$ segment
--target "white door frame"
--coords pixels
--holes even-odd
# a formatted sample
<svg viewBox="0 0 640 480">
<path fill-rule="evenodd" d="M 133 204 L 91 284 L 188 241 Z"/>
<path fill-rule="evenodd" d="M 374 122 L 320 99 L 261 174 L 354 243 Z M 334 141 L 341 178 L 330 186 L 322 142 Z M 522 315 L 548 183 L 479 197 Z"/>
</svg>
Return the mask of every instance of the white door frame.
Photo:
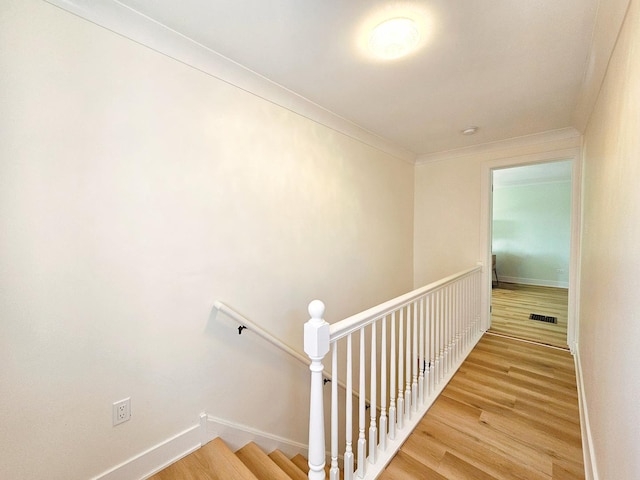
<svg viewBox="0 0 640 480">
<path fill-rule="evenodd" d="M 572 164 L 571 226 L 570 254 L 569 263 L 569 286 L 567 343 L 572 353 L 574 353 L 578 335 L 579 277 L 581 206 L 581 150 L 578 146 L 573 148 L 494 160 L 483 162 L 481 176 L 481 194 L 480 231 L 481 249 L 480 256 L 482 263 L 486 266 L 482 286 L 482 324 L 485 330 L 490 327 L 490 316 L 489 312 L 491 297 L 492 273 L 491 266 L 492 216 L 492 170 L 520 166 L 566 160 L 571 160 Z"/>
</svg>

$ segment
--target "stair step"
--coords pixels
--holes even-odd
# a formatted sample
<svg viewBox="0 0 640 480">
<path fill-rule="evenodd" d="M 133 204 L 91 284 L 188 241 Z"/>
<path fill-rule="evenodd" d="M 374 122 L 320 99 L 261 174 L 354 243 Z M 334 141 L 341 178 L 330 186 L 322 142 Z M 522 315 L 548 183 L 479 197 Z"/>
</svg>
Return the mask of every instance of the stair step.
<svg viewBox="0 0 640 480">
<path fill-rule="evenodd" d="M 275 450 L 268 455 L 292 480 L 308 480 L 308 475 L 306 474 L 299 468 L 283 453 L 279 450 Z"/>
<path fill-rule="evenodd" d="M 158 473 L 147 480 L 227 480 L 231 479 L 238 480 L 259 480 L 226 445 L 219 437 Z"/>
<path fill-rule="evenodd" d="M 306 458 L 300 454 L 297 454 L 297 455 L 291 458 L 291 460 L 303 473 L 308 474 L 309 470 L 308 462 Z"/>
<path fill-rule="evenodd" d="M 259 480 L 292 480 L 269 456 L 267 456 L 255 443 L 250 442 L 236 452 L 236 456 L 243 462 Z"/>
<path fill-rule="evenodd" d="M 295 464 L 300 470 L 302 470 L 305 475 L 308 475 L 309 469 L 308 462 L 306 458 L 299 454 L 291 458 L 291 462 Z M 325 463 L 325 469 L 326 478 L 329 478 L 330 474 L 330 465 Z M 344 479 L 344 474 L 343 470 L 340 470 L 340 479 Z"/>
</svg>

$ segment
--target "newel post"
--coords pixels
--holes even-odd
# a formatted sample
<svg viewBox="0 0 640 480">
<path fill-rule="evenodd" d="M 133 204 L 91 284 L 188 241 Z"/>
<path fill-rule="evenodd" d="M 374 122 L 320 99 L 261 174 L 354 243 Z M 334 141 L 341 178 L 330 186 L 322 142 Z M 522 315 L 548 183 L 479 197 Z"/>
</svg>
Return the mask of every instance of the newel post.
<svg viewBox="0 0 640 480">
<path fill-rule="evenodd" d="M 320 480 L 325 479 L 325 443 L 324 420 L 323 389 L 323 367 L 322 360 L 329 351 L 329 324 L 323 320 L 325 305 L 319 300 L 314 300 L 309 304 L 308 311 L 311 317 L 304 327 L 304 350 L 311 360 L 310 368 L 311 374 L 309 433 L 309 449 L 308 460 L 309 470 L 308 479 L 313 480 Z"/>
</svg>

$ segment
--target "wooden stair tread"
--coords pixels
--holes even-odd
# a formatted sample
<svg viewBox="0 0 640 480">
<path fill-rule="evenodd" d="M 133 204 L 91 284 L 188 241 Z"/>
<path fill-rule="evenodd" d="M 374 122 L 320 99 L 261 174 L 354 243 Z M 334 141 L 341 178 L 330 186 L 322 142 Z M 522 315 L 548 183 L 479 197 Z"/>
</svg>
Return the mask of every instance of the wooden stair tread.
<svg viewBox="0 0 640 480">
<path fill-rule="evenodd" d="M 309 470 L 308 462 L 306 458 L 300 454 L 297 454 L 297 455 L 291 458 L 291 462 L 295 464 L 303 473 L 308 474 Z"/>
<path fill-rule="evenodd" d="M 309 470 L 308 462 L 306 458 L 300 454 L 298 454 L 291 459 L 291 460 L 296 466 L 306 474 L 308 474 Z M 324 468 L 327 478 L 329 478 L 330 472 L 330 465 L 327 463 Z M 340 478 L 343 479 L 344 477 L 344 472 L 340 469 Z"/>
<path fill-rule="evenodd" d="M 204 446 L 149 478 L 148 480 L 227 480 L 231 479 L 244 480 L 259 480 L 253 474 L 227 446 L 220 438 L 216 438 Z"/>
<path fill-rule="evenodd" d="M 236 451 L 236 456 L 240 459 L 259 480 L 292 480 L 269 456 L 267 456 L 253 441 Z"/>
<path fill-rule="evenodd" d="M 292 480 L 307 480 L 308 478 L 307 474 L 306 474 L 283 453 L 279 450 L 275 450 L 268 455 Z"/>
</svg>

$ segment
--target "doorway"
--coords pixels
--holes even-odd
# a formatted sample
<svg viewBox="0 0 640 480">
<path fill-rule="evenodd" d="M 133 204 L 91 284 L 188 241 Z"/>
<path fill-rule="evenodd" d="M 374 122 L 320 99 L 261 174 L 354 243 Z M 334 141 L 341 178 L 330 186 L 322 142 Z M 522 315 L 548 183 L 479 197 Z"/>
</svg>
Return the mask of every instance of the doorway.
<svg viewBox="0 0 640 480">
<path fill-rule="evenodd" d="M 579 179 L 580 173 L 579 148 L 487 162 L 483 167 L 481 218 L 482 259 L 487 268 L 483 287 L 484 293 L 483 321 L 487 330 L 573 350 L 577 331 L 576 319 L 577 265 L 579 242 Z M 497 279 L 491 266 L 494 253 L 496 255 Z"/>
<path fill-rule="evenodd" d="M 491 244 L 494 281 L 492 285 L 491 324 L 492 332 L 534 341 L 567 349 L 568 274 L 570 253 L 571 185 L 571 160 L 558 161 L 497 169 L 492 170 L 492 239 Z"/>
</svg>

